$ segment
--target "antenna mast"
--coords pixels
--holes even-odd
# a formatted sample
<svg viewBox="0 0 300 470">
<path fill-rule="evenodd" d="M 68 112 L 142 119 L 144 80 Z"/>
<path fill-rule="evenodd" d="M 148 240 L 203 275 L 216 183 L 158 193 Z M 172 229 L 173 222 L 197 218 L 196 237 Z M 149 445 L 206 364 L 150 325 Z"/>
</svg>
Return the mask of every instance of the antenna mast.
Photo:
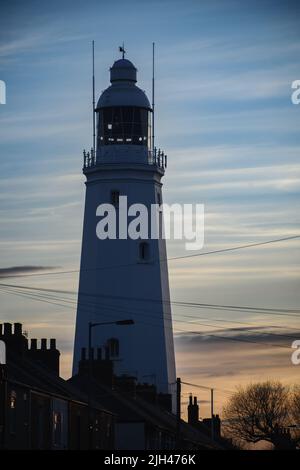
<svg viewBox="0 0 300 470">
<path fill-rule="evenodd" d="M 93 114 L 93 153 L 95 159 L 95 79 L 94 60 L 94 39 L 92 42 L 92 92 L 93 96 L 92 100 Z"/>
<path fill-rule="evenodd" d="M 155 121 L 154 110 L 155 102 L 154 104 L 155 98 L 155 79 L 154 77 L 155 73 L 155 69 L 154 65 L 155 65 L 154 59 L 155 53 L 155 44 L 153 41 L 152 46 L 152 151 L 154 154 L 154 150 L 155 136 L 154 129 Z"/>
</svg>

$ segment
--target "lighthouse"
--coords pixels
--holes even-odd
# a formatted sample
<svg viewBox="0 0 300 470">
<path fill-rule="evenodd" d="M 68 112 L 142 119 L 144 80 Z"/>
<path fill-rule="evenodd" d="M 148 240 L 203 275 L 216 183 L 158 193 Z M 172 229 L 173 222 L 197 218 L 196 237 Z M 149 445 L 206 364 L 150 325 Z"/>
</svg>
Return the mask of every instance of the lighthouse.
<svg viewBox="0 0 300 470">
<path fill-rule="evenodd" d="M 123 57 L 115 62 L 110 69 L 110 85 L 101 95 L 95 108 L 96 118 L 96 151 L 84 152 L 83 172 L 86 178 L 86 192 L 78 298 L 73 365 L 73 374 L 76 374 L 82 349 L 89 346 L 89 323 L 103 323 L 92 330 L 92 345 L 101 357 L 112 360 L 117 374 L 134 376 L 139 382 L 154 384 L 161 393 L 170 393 L 176 377 L 166 248 L 166 243 L 161 233 L 151 236 L 150 229 L 147 237 L 142 229 L 140 236 L 133 237 L 124 232 L 124 222 L 129 225 L 136 205 L 143 205 L 151 213 L 151 207 L 158 207 L 158 220 L 162 220 L 162 180 L 166 167 L 166 158 L 163 152 L 153 147 L 152 118 L 153 111 L 146 95 L 137 85 L 137 70 L 131 61 L 124 58 L 124 52 Z M 115 209 L 116 230 L 120 231 L 123 223 L 122 233 L 107 238 L 98 236 L 97 227 L 106 212 L 98 209 L 104 208 L 108 205 Z M 125 327 L 116 322 L 128 319 L 133 320 L 134 324 Z"/>
</svg>

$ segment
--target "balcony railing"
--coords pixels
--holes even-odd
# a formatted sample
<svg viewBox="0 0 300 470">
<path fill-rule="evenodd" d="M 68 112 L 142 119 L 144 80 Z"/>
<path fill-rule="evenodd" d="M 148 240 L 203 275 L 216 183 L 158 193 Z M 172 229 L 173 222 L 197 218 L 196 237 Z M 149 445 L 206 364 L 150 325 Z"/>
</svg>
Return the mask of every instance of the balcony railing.
<svg viewBox="0 0 300 470">
<path fill-rule="evenodd" d="M 92 147 L 89 153 L 85 150 L 83 150 L 83 159 L 84 157 L 83 169 L 92 167 L 96 165 L 96 156 L 94 151 Z"/>
<path fill-rule="evenodd" d="M 165 169 L 167 166 L 167 155 L 161 149 L 157 149 L 155 146 L 153 151 L 151 150 L 148 151 L 148 163 L 154 165 L 158 166 L 160 168 Z"/>
<path fill-rule="evenodd" d="M 155 147 L 153 151 L 148 149 L 147 153 L 148 157 L 147 162 L 150 165 L 154 165 L 164 170 L 167 166 L 167 155 L 162 150 Z M 83 168 L 85 169 L 95 167 L 102 160 L 97 160 L 96 155 L 92 147 L 90 151 L 83 150 Z M 145 161 L 140 163 L 146 163 Z"/>
</svg>

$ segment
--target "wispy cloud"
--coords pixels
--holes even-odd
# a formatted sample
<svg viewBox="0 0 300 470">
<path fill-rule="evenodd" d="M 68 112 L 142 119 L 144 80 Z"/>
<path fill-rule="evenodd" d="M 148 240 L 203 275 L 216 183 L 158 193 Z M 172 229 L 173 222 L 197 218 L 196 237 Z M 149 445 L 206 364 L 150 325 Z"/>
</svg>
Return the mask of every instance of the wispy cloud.
<svg viewBox="0 0 300 470">
<path fill-rule="evenodd" d="M 10 277 L 15 275 L 22 274 L 28 274 L 32 273 L 45 271 L 52 270 L 59 268 L 58 266 L 11 266 L 13 267 L 0 268 L 0 278 Z"/>
</svg>

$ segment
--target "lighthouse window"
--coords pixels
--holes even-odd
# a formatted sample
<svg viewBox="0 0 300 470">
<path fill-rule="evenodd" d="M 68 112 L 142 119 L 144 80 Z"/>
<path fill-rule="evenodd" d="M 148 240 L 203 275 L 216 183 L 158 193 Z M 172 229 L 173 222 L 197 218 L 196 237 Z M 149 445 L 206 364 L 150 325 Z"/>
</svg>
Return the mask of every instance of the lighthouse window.
<svg viewBox="0 0 300 470">
<path fill-rule="evenodd" d="M 104 108 L 98 111 L 98 145 L 120 145 L 130 143 L 136 145 L 142 145 L 147 146 L 148 141 L 151 131 L 149 124 L 150 122 L 150 114 L 149 110 L 143 108 L 129 107 L 114 107 Z"/>
<path fill-rule="evenodd" d="M 149 260 L 150 256 L 150 250 L 149 243 L 145 242 L 141 242 L 139 246 L 139 254 L 140 260 L 145 261 Z"/>
</svg>

